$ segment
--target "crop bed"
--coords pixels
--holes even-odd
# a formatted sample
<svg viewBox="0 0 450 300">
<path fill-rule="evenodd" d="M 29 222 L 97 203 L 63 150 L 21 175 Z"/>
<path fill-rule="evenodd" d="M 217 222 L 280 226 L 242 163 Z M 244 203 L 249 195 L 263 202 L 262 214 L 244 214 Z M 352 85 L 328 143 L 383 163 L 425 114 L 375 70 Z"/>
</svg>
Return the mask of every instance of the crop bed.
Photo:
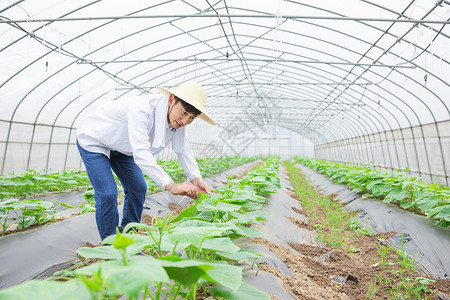
<svg viewBox="0 0 450 300">
<path fill-rule="evenodd" d="M 95 211 L 94 193 L 88 179 L 86 172 L 74 171 L 64 171 L 46 175 L 44 172 L 30 170 L 25 173 L 8 177 L 0 175 L 0 194 L 2 201 L 0 201 L 0 236 L 39 226 L 46 223 L 53 222 L 62 218 L 55 218 L 56 212 L 68 209 L 79 208 L 79 213 L 83 214 Z M 257 157 L 244 157 L 231 156 L 227 157 L 204 159 L 196 159 L 203 178 L 257 159 Z M 157 161 L 175 182 L 182 182 L 187 179 L 178 161 Z M 78 198 L 79 203 L 67 203 L 67 199 L 58 201 L 55 193 L 71 192 L 77 190 L 82 191 L 84 197 Z M 149 194 L 162 191 L 156 184 L 145 175 Z M 116 177 L 119 194 L 119 198 L 123 197 L 122 189 L 119 181 Z M 46 198 L 52 198 L 51 202 Z"/>
<path fill-rule="evenodd" d="M 361 198 L 376 198 L 381 200 L 385 203 L 396 203 L 400 208 L 406 209 L 415 213 L 424 215 L 433 220 L 438 227 L 450 227 L 450 189 L 445 186 L 437 184 L 426 184 L 417 177 L 410 177 L 405 172 L 397 171 L 392 173 L 375 170 L 367 166 L 355 166 L 333 162 L 328 162 L 317 159 L 295 157 L 296 161 L 317 171 L 324 174 L 336 183 L 345 184 L 356 193 L 361 193 Z"/>
<path fill-rule="evenodd" d="M 30 292 L 34 299 L 60 299 L 69 295 L 74 299 L 92 299 L 114 298 L 119 295 L 127 295 L 132 299 L 143 293 L 150 298 L 170 297 L 175 299 L 179 294 L 185 297 L 195 297 L 198 288 L 204 289 L 213 283 L 209 293 L 216 295 L 241 294 L 250 294 L 262 300 L 265 294 L 242 282 L 242 268 L 225 263 L 229 261 L 246 260 L 255 260 L 258 256 L 257 252 L 241 249 L 232 242 L 238 238 L 260 236 L 258 230 L 246 227 L 247 224 L 264 218 L 268 213 L 255 210 L 265 202 L 265 198 L 258 195 L 273 192 L 276 187 L 277 178 L 272 176 L 277 172 L 270 172 L 270 165 L 274 162 L 268 161 L 266 166 L 261 166 L 246 175 L 242 181 L 230 180 L 227 186 L 219 188 L 209 198 L 204 195 L 175 218 L 168 216 L 161 218 L 155 217 L 153 226 L 137 223 L 128 225 L 140 234 L 119 233 L 104 240 L 102 246 L 93 248 L 85 247 L 79 249 L 77 253 L 86 259 L 98 259 L 102 261 L 76 270 L 76 278 L 66 281 L 50 281 L 32 280 L 0 292 L 0 297 L 7 299 L 29 299 Z M 136 255 L 144 250 L 150 255 Z"/>
<path fill-rule="evenodd" d="M 404 240 L 399 248 L 391 248 L 389 241 L 397 232 L 375 233 L 360 223 L 356 212 L 345 211 L 344 205 L 335 199 L 336 195 L 322 194 L 290 161 L 281 166 L 274 156 L 241 177 L 232 176 L 210 196 L 203 195 L 195 202 L 184 208 L 189 203 L 181 202 L 176 207 L 177 214 L 148 217 L 141 223 L 129 224 L 130 233 L 119 233 L 104 240 L 102 244 L 82 247 L 76 251 L 81 259 L 79 266 L 65 270 L 47 280 L 32 280 L 0 291 L 1 299 L 197 299 L 406 299 L 447 299 L 450 295 L 449 279 L 433 277 L 415 262 L 415 256 L 407 254 Z"/>
</svg>

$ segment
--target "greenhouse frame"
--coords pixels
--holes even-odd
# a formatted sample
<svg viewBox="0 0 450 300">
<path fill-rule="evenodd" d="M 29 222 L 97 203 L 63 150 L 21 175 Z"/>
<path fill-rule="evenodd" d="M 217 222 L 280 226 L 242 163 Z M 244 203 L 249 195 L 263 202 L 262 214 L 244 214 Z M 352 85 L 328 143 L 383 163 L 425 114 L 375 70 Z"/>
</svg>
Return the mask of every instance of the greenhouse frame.
<svg viewBox="0 0 450 300">
<path fill-rule="evenodd" d="M 86 169 L 77 146 L 77 126 L 89 113 L 106 104 L 117 101 L 131 101 L 160 93 L 160 87 L 171 89 L 191 80 L 200 83 L 208 94 L 205 107 L 215 126 L 197 118 L 186 129 L 187 141 L 196 159 L 208 159 L 219 167 L 225 157 L 254 158 L 269 169 L 274 155 L 281 162 L 294 162 L 327 195 L 337 195 L 341 203 L 356 205 L 354 199 L 376 198 L 383 200 L 382 207 L 396 203 L 396 208 L 409 209 L 437 229 L 442 249 L 450 245 L 450 71 L 450 1 L 446 0 L 346 0 L 342 1 L 284 0 L 175 0 L 153 1 L 84 0 L 78 1 L 56 0 L 2 0 L 0 4 L 0 129 L 1 201 L 30 195 L 9 196 L 7 180 L 33 171 L 43 176 L 74 170 L 82 172 Z M 424 268 L 440 279 L 450 270 L 448 254 L 436 253 L 440 261 L 427 266 L 427 258 L 434 255 L 419 246 Z M 250 160 L 216 170 L 217 183 L 237 176 L 229 170 L 242 173 L 245 166 L 250 168 Z M 382 193 L 376 190 L 384 175 L 408 178 Z M 362 186 L 357 185 L 367 179 L 350 180 L 336 170 L 338 165 L 353 172 L 373 176 Z M 385 225 L 393 220 L 381 225 L 373 225 L 374 230 L 403 232 L 396 248 L 403 250 L 403 233 L 415 231 Z M 177 153 L 169 146 L 154 156 L 159 162 L 177 161 Z M 265 175 L 274 189 L 288 187 L 287 193 L 296 192 L 296 186 Z M 8 277 L 0 272 L 0 297 L 2 289 L 35 277 L 26 274 L 24 278 L 1 283 Z M 1 233 L 6 232 L 6 220 L 14 210 L 0 203 L 0 215 L 4 220 Z M 282 299 L 296 298 L 292 291 L 280 291 L 275 297 Z M 424 194 L 430 202 L 406 203 L 404 199 L 421 198 Z M 360 211 L 377 210 L 361 204 L 349 210 Z M 345 195 L 334 184 L 341 184 L 352 191 Z M 317 173 L 326 173 L 331 181 L 326 183 Z M 292 243 L 292 236 L 283 240 L 283 246 Z M 419 181 L 421 188 L 409 188 Z M 100 242 L 94 232 L 92 242 Z M 149 190 L 159 191 L 148 182 Z M 255 201 L 265 193 L 253 195 Z M 428 235 L 418 228 L 416 234 Z"/>
<path fill-rule="evenodd" d="M 50 1 L 45 6 L 27 1 L 5 1 L 1 9 L 2 39 L 1 53 L 3 70 L 0 81 L 3 101 L 1 115 L 1 132 L 2 174 L 33 169 L 64 169 L 82 166 L 75 147 L 76 122 L 87 112 L 104 102 L 149 92 L 156 86 L 175 86 L 188 79 L 195 79 L 204 85 L 208 94 L 207 108 L 219 126 L 212 127 L 197 121 L 189 130 L 189 140 L 197 156 L 220 156 L 224 150 L 245 154 L 239 144 L 239 135 L 250 132 L 245 149 L 256 154 L 278 153 L 286 156 L 305 153 L 322 159 L 359 164 L 369 164 L 390 170 L 407 168 L 413 173 L 448 185 L 450 168 L 449 149 L 449 113 L 448 6 L 446 1 L 433 2 L 407 1 L 388 2 L 350 1 L 342 6 L 329 0 L 320 7 L 313 2 L 269 1 L 256 10 L 255 3 L 239 4 L 231 2 L 173 1 L 143 5 L 136 1 L 125 7 L 115 2 L 91 1 L 72 3 Z M 171 158 L 170 153 L 165 153 L 163 158 Z"/>
</svg>

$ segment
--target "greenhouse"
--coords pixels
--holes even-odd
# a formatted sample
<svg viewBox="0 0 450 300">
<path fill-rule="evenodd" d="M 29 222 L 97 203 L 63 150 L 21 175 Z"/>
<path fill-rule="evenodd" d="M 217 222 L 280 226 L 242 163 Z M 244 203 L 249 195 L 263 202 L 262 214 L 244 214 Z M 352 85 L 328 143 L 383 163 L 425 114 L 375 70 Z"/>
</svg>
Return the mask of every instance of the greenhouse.
<svg viewBox="0 0 450 300">
<path fill-rule="evenodd" d="M 0 166 L 0 299 L 441 299 L 450 299 L 450 4 L 448 0 L 347 0 L 343 1 L 281 0 L 208 0 L 126 1 L 0 0 Z"/>
</svg>

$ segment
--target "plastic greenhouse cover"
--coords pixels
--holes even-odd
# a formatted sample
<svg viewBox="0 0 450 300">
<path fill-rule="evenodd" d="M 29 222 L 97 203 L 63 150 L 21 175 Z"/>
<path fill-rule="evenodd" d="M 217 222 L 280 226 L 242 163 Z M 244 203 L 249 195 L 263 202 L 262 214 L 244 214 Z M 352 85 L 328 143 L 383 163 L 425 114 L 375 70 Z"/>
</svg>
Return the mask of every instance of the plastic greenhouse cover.
<svg viewBox="0 0 450 300">
<path fill-rule="evenodd" d="M 359 215 L 360 221 L 368 226 L 378 233 L 385 232 L 397 232 L 398 234 L 389 240 L 392 246 L 400 249 L 403 234 L 405 252 L 411 257 L 415 255 L 416 262 L 423 266 L 426 270 L 436 277 L 447 278 L 450 273 L 450 229 L 436 227 L 431 220 L 424 217 L 402 209 L 391 204 L 385 204 L 375 199 L 361 199 L 359 195 L 351 191 L 343 185 L 336 184 L 332 182 L 326 177 L 307 167 L 297 164 L 313 183 L 328 194 L 336 193 L 339 196 L 335 197 L 343 203 L 347 203 L 346 208 L 350 210 L 361 211 Z"/>
<path fill-rule="evenodd" d="M 94 212 L 82 215 L 76 216 L 64 220 L 39 227 L 35 229 L 8 235 L 0 238 L 0 288 L 9 287 L 30 279 L 43 279 L 52 276 L 54 272 L 64 269 L 70 268 L 77 259 L 76 250 L 88 242 L 95 245 L 100 244 L 100 238 L 97 231 Z M 162 216 L 170 212 L 169 206 L 170 202 L 181 205 L 189 202 L 191 198 L 180 196 L 174 196 L 167 192 L 163 192 L 147 196 L 144 210 L 146 214 Z M 248 163 L 237 167 L 232 168 L 214 176 L 204 179 L 212 187 L 216 187 L 229 176 L 246 170 L 255 163 Z M 70 203 L 76 203 L 81 195 L 77 192 L 62 194 L 58 201 L 64 199 Z M 74 210 L 66 210 L 64 215 L 70 215 Z M 122 213 L 122 207 L 119 206 L 119 212 Z"/>
<path fill-rule="evenodd" d="M 254 88 L 246 82 L 244 87 L 238 85 L 246 76 L 245 68 L 241 68 L 242 60 L 249 59 L 248 65 L 258 70 L 256 83 L 263 83 L 261 95 L 272 92 L 277 83 L 303 82 L 308 83 L 324 83 L 325 86 L 307 86 L 283 88 L 283 94 L 273 93 L 275 97 L 305 94 L 318 100 L 318 94 L 326 94 L 336 89 L 334 84 L 343 78 L 356 84 L 341 94 L 345 104 L 354 105 L 356 98 L 371 112 L 377 111 L 377 97 L 382 99 L 382 112 L 386 112 L 385 122 L 374 119 L 377 129 L 359 120 L 358 125 L 370 132 L 380 130 L 382 126 L 407 127 L 418 123 L 422 124 L 448 119 L 448 109 L 443 100 L 448 93 L 449 86 L 444 79 L 448 70 L 448 26 L 443 28 L 448 17 L 448 3 L 420 0 L 410 4 L 404 1 L 366 1 L 348 0 L 344 5 L 336 1 L 227 1 L 228 9 L 221 4 L 216 6 L 217 16 L 205 1 L 153 1 L 149 2 L 97 1 L 65 1 L 49 0 L 44 3 L 33 1 L 4 1 L 0 7 L 3 17 L 18 22 L 22 29 L 4 24 L 2 28 L 2 71 L 0 83 L 6 104 L 0 112 L 0 118 L 7 121 L 49 124 L 72 127 L 78 118 L 100 102 L 138 93 L 136 86 L 151 88 L 162 84 L 175 85 L 180 83 L 176 77 L 195 76 L 214 83 L 209 90 L 218 96 L 227 96 L 216 100 L 218 104 L 234 100 L 220 82 L 233 83 L 244 92 Z M 227 20 L 234 28 L 242 58 L 225 55 L 231 49 L 218 22 L 218 15 L 228 13 L 235 16 Z M 331 111 L 341 108 L 342 112 L 329 117 L 341 121 L 341 115 L 346 114 L 345 128 L 352 132 L 357 115 L 335 103 L 326 106 Z M 383 18 L 384 22 L 339 20 L 340 15 L 358 18 Z M 287 102 L 287 109 L 298 108 L 308 111 L 313 107 L 303 102 Z M 387 22 L 395 18 L 425 21 L 424 25 L 404 22 Z M 218 117 L 229 118 L 220 106 L 214 109 Z M 230 105 L 226 113 L 236 113 L 236 106 Z M 290 16 L 310 16 L 306 20 L 299 18 L 284 18 Z M 441 24 L 426 23 L 427 20 L 441 20 Z M 428 83 L 424 85 L 423 76 L 430 73 Z M 416 57 L 424 48 L 429 48 L 422 57 Z M 324 62 L 319 64 L 298 64 L 298 62 Z M 354 72 L 358 80 L 345 77 Z M 108 73 L 122 79 L 116 83 Z M 437 39 L 433 39 L 441 28 L 443 33 Z M 204 63 L 200 59 L 210 59 L 213 63 Z M 337 18 L 328 20 L 320 20 L 325 16 Z M 399 113 L 394 115 L 389 114 L 390 109 Z M 263 75 L 271 79 L 262 82 Z M 276 60 L 271 63 L 264 61 L 272 58 Z M 366 97 L 361 97 L 367 87 Z M 293 121 L 291 129 L 298 126 Z M 332 129 L 330 124 L 323 129 Z M 250 17 L 236 17 L 242 14 Z M 186 17 L 176 17 L 177 13 Z"/>
</svg>

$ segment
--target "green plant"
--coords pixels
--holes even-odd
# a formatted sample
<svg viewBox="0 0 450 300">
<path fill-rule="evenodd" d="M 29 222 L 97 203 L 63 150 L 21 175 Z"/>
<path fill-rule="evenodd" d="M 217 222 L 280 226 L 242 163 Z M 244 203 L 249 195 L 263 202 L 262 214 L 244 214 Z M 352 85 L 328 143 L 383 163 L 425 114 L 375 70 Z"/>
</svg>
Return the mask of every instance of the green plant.
<svg viewBox="0 0 450 300">
<path fill-rule="evenodd" d="M 44 201 L 41 199 L 29 199 L 21 201 L 21 204 L 19 208 L 22 212 L 22 216 L 18 222 L 19 228 L 23 229 L 30 226 L 34 224 L 40 225 L 43 223 L 49 222 L 54 220 L 54 216 L 53 216 L 55 212 L 53 203 L 48 201 Z"/>
<path fill-rule="evenodd" d="M 364 235 L 369 236 L 373 235 L 370 229 L 370 228 L 362 226 L 360 222 L 358 221 L 357 217 L 353 217 L 347 221 L 347 228 L 356 232 L 356 233 Z"/>
<path fill-rule="evenodd" d="M 387 246 L 381 245 L 379 248 L 376 244 L 375 247 L 376 247 L 378 252 L 380 255 L 379 265 L 382 266 L 386 266 L 390 263 L 386 258 L 390 248 Z"/>
<path fill-rule="evenodd" d="M 396 283 L 387 276 L 385 278 L 387 288 L 393 300 L 394 299 L 427 299 L 429 294 L 433 292 L 427 285 L 435 281 L 430 279 L 422 277 L 413 277 L 415 276 L 404 277 L 404 271 L 386 271 L 391 274 L 398 279 Z"/>
<path fill-rule="evenodd" d="M 7 225 L 7 223 L 10 212 L 14 212 L 18 218 L 18 227 L 22 230 L 34 224 L 40 225 L 44 223 L 49 222 L 54 220 L 54 204 L 48 201 L 44 201 L 41 199 L 30 199 L 24 200 L 14 199 L 10 199 L 0 203 L 0 216 L 2 220 L 2 235 L 4 235 L 7 228 L 8 228 L 12 225 Z"/>
<path fill-rule="evenodd" d="M 380 298 L 376 296 L 377 288 L 377 278 L 375 278 L 375 280 L 370 286 L 366 295 L 366 298 L 373 299 L 380 299 Z"/>
<path fill-rule="evenodd" d="M 401 239 L 401 245 L 400 249 L 393 248 L 394 250 L 399 256 L 401 258 L 400 261 L 402 265 L 405 269 L 409 269 L 414 272 L 415 271 L 417 267 L 415 264 L 415 256 L 410 257 L 409 254 L 406 253 L 404 249 L 404 241 L 403 234 L 402 232 Z"/>
<path fill-rule="evenodd" d="M 356 193 L 361 193 L 361 199 L 372 197 L 380 199 L 385 203 L 393 203 L 404 209 L 410 210 L 413 212 L 425 215 L 434 221 L 436 226 L 443 227 L 450 226 L 450 192 L 449 187 L 432 184 L 426 184 L 418 178 L 409 176 L 403 172 L 397 171 L 389 173 L 371 169 L 370 166 L 352 166 L 348 164 L 340 164 L 333 162 L 327 162 L 320 160 L 307 158 L 295 157 L 296 161 L 314 169 L 319 172 L 324 174 L 337 183 L 345 184 Z"/>
<path fill-rule="evenodd" d="M 259 265 L 256 259 L 261 255 L 255 251 L 241 249 L 233 242 L 242 237 L 258 237 L 263 235 L 258 229 L 243 226 L 253 222 L 264 221 L 270 213 L 257 210 L 267 200 L 260 195 L 268 193 L 270 189 L 278 183 L 276 178 L 278 162 L 277 158 L 267 160 L 263 165 L 248 173 L 245 182 L 230 180 L 226 187 L 209 196 L 201 195 L 194 205 L 184 210 L 175 218 L 169 215 L 164 218 L 154 218 L 151 225 L 131 223 L 126 226 L 123 234 L 119 232 L 103 240 L 103 245 L 95 248 L 83 247 L 77 250 L 77 254 L 87 259 L 96 259 L 105 260 L 75 270 L 76 278 L 68 281 L 75 282 L 70 287 L 77 286 L 81 283 L 83 287 L 80 291 L 84 298 L 77 298 L 79 294 L 74 292 L 73 297 L 78 299 L 113 299 L 124 294 L 133 300 L 142 294 L 144 298 L 159 299 L 175 299 L 180 297 L 194 300 L 201 286 L 205 295 L 207 287 L 213 297 L 236 299 L 246 296 L 250 299 L 269 299 L 268 295 L 242 282 L 242 269 L 227 262 L 248 260 Z M 29 292 L 29 286 L 41 290 L 40 285 L 26 283 L 20 287 L 12 288 L 16 297 Z M 11 289 L 0 291 L 0 298 L 9 293 Z M 139 255 L 145 248 L 152 255 Z M 181 258 L 181 253 L 185 253 L 187 258 Z M 47 285 L 42 283 L 42 289 L 46 289 Z M 130 233 L 129 229 L 134 229 L 134 233 Z"/>
</svg>

